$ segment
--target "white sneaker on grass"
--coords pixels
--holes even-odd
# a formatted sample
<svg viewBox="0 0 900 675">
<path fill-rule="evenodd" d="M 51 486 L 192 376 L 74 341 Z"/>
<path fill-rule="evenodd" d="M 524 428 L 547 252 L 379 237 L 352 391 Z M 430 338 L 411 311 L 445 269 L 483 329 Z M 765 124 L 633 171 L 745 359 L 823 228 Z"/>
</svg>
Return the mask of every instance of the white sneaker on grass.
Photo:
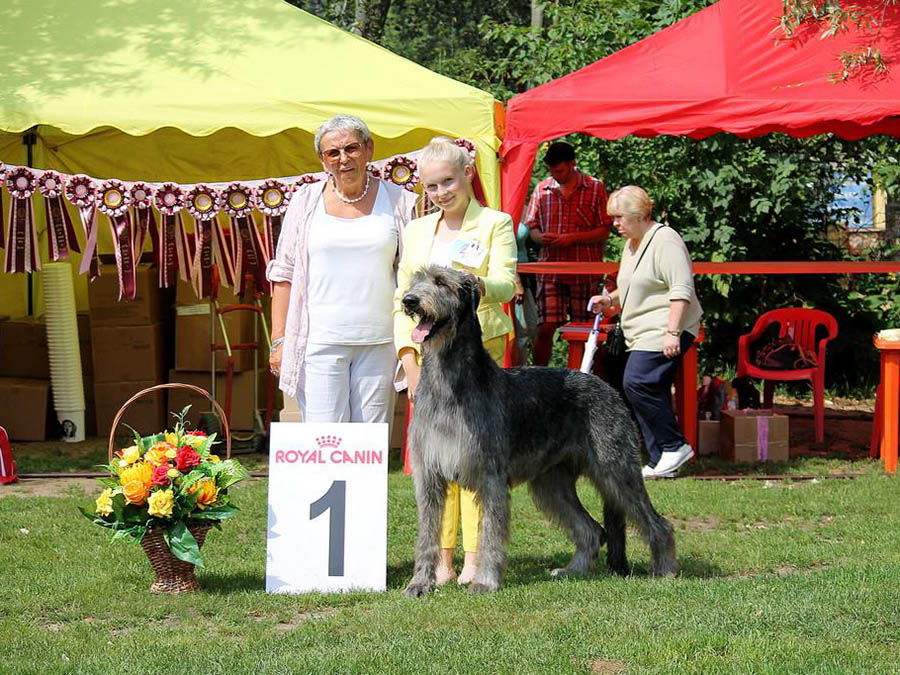
<svg viewBox="0 0 900 675">
<path fill-rule="evenodd" d="M 653 468 L 648 465 L 644 465 L 642 469 L 642 475 L 644 479 L 671 478 L 675 477 L 675 472 L 658 473 L 657 469 Z"/>
<path fill-rule="evenodd" d="M 694 456 L 694 449 L 686 443 L 674 451 L 661 452 L 661 457 L 657 464 L 654 471 L 658 474 L 667 473 L 672 473 L 676 471 Z"/>
</svg>

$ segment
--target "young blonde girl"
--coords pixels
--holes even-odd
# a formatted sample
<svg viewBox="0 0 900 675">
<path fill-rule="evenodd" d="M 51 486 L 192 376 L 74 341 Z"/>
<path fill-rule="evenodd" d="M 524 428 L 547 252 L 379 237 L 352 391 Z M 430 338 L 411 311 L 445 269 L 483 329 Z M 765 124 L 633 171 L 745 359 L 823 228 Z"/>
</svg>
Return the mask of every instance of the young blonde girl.
<svg viewBox="0 0 900 675">
<path fill-rule="evenodd" d="M 435 137 L 424 150 L 418 161 L 419 176 L 425 193 L 438 208 L 436 212 L 410 222 L 403 232 L 403 252 L 398 269 L 398 287 L 394 299 L 394 336 L 396 349 L 407 378 L 409 396 L 414 400 L 420 372 L 421 348 L 410 339 L 415 323 L 402 312 L 401 299 L 409 288 L 411 276 L 422 267 L 435 264 L 466 271 L 477 277 L 482 296 L 477 313 L 482 329 L 484 345 L 494 360 L 501 365 L 507 341 L 513 329 L 511 320 L 503 310 L 502 303 L 510 301 L 515 291 L 516 245 L 512 219 L 505 213 L 481 206 L 473 197 L 472 184 L 474 169 L 468 152 L 447 137 Z M 462 522 L 464 564 L 457 583 L 467 584 L 475 577 L 481 513 L 474 493 L 452 482 L 448 487 L 441 532 L 441 554 L 437 572 L 437 584 L 441 585 L 458 577 L 452 564 L 460 518 Z"/>
</svg>

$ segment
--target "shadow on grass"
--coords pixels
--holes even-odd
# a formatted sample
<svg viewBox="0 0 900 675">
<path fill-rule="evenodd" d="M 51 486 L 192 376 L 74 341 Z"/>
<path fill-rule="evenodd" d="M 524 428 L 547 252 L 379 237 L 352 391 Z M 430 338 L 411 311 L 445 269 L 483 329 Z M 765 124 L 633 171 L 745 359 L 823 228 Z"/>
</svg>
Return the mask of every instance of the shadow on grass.
<svg viewBox="0 0 900 675">
<path fill-rule="evenodd" d="M 202 573 L 198 574 L 203 590 L 212 594 L 223 595 L 251 591 L 265 590 L 265 576 L 241 572 L 239 573 Z"/>
</svg>

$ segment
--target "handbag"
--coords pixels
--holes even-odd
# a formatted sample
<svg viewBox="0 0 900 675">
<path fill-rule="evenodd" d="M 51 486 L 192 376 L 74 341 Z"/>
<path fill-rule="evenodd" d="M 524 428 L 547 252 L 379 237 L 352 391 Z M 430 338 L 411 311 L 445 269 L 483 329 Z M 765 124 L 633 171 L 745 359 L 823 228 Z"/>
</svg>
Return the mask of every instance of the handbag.
<svg viewBox="0 0 900 675">
<path fill-rule="evenodd" d="M 621 318 L 623 315 L 625 303 L 629 292 L 627 290 L 620 306 L 619 320 L 616 324 L 614 328 L 607 333 L 606 344 L 606 351 L 608 356 L 615 358 L 621 358 L 625 353 L 627 347 L 624 333 L 621 327 Z M 649 248 L 653 238 L 662 226 L 654 231 L 647 243 L 634 267 L 634 271 L 636 271 L 644 255 Z"/>
</svg>

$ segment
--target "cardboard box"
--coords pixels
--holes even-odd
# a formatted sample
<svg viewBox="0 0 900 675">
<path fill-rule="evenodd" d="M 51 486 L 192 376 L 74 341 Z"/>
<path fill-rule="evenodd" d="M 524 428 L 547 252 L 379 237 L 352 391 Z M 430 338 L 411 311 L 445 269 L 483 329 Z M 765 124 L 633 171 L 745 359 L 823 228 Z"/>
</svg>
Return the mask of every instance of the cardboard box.
<svg viewBox="0 0 900 675">
<path fill-rule="evenodd" d="M 163 324 L 157 324 L 146 326 L 92 326 L 93 375 L 95 382 L 151 381 L 158 382 L 163 380 L 166 368 Z"/>
<path fill-rule="evenodd" d="M 252 392 L 254 375 L 251 370 L 233 374 L 232 399 L 230 415 L 230 425 L 233 430 L 246 431 L 254 430 Z M 178 413 L 188 404 L 192 406 L 187 417 L 193 427 L 198 425 L 201 413 L 211 411 L 213 407 L 206 397 L 186 389 L 168 389 L 169 412 Z M 183 371 L 171 370 L 169 374 L 169 382 L 175 382 L 197 386 L 209 391 L 211 382 L 209 372 Z M 267 371 L 260 369 L 259 374 L 259 397 L 255 408 L 263 409 L 266 402 Z M 225 399 L 225 374 L 218 374 L 216 382 L 216 400 L 224 409 Z"/>
<path fill-rule="evenodd" d="M 101 276 L 88 284 L 90 313 L 90 319 L 93 326 L 151 325 L 165 320 L 167 309 L 170 303 L 171 293 L 158 288 L 158 270 L 148 265 L 138 265 L 136 277 L 136 298 L 131 302 L 119 301 L 119 286 L 116 265 L 101 265 Z"/>
<path fill-rule="evenodd" d="M 699 456 L 710 455 L 720 455 L 720 420 L 699 420 L 698 450 Z"/>
<path fill-rule="evenodd" d="M 93 376 L 93 366 L 90 316 L 89 313 L 83 312 L 77 313 L 77 325 L 79 337 L 79 342 L 82 367 L 82 372 L 84 376 Z"/>
<path fill-rule="evenodd" d="M 211 365 L 210 345 L 212 341 L 210 325 L 210 303 L 176 306 L 175 347 L 175 369 L 181 371 L 210 371 Z M 231 344 L 252 342 L 257 313 L 244 311 L 237 311 L 223 315 L 226 330 Z M 253 350 L 235 350 L 233 353 L 235 361 L 235 371 L 251 370 L 253 366 Z M 225 350 L 218 350 L 216 356 L 216 370 L 224 372 L 227 358 Z M 224 344 L 221 327 L 217 325 L 216 334 L 216 344 Z M 267 363 L 267 358 L 260 358 L 259 365 L 264 367 Z M 259 339 L 263 344 L 265 340 L 260 326 Z"/>
<path fill-rule="evenodd" d="M 0 425 L 5 428 L 11 440 L 18 441 L 42 441 L 46 439 L 50 409 L 50 381 L 21 378 L 0 378 Z"/>
<path fill-rule="evenodd" d="M 109 433 L 113 421 L 121 406 L 135 394 L 158 383 L 156 380 L 142 381 L 96 383 L 94 389 L 96 412 L 96 421 L 98 433 L 105 436 Z M 161 431 L 166 423 L 166 394 L 165 390 L 146 395 L 132 403 L 126 411 L 116 432 L 117 435 L 130 435 L 130 431 L 122 423 L 127 424 L 145 435 Z"/>
<path fill-rule="evenodd" d="M 246 285 L 245 295 L 243 300 L 235 294 L 234 289 L 220 285 L 218 293 L 218 300 L 221 306 L 236 304 L 252 304 L 254 289 L 254 284 L 249 279 Z M 208 298 L 198 298 L 191 282 L 183 280 L 179 276 L 176 284 L 175 301 L 177 305 L 191 305 L 204 302 L 208 302 Z"/>
<path fill-rule="evenodd" d="M 731 410 L 723 411 L 720 426 L 720 439 L 722 456 L 732 462 L 783 461 L 789 459 L 789 420 L 787 416 L 775 414 L 773 410 Z"/>
<path fill-rule="evenodd" d="M 44 322 L 33 318 L 23 318 L 0 322 L 0 377 L 6 377 L 47 380 L 50 376 L 46 329 Z"/>
</svg>

